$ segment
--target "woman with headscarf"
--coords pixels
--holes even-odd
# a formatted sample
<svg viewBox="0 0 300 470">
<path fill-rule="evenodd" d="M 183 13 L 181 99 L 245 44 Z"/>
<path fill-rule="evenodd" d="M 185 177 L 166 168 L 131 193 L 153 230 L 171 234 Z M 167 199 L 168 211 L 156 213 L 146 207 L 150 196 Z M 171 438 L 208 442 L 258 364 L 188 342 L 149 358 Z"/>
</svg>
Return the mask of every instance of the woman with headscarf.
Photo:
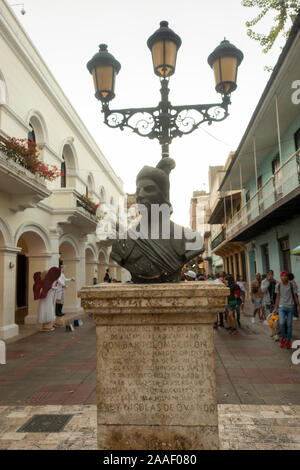
<svg viewBox="0 0 300 470">
<path fill-rule="evenodd" d="M 38 313 L 38 323 L 42 325 L 41 331 L 46 332 L 50 331 L 54 331 L 55 313 L 55 296 L 57 288 L 57 281 L 60 276 L 61 272 L 60 268 L 53 267 L 48 271 L 34 273 L 34 284 L 33 288 L 34 294 L 34 300 L 39 300 Z"/>
</svg>

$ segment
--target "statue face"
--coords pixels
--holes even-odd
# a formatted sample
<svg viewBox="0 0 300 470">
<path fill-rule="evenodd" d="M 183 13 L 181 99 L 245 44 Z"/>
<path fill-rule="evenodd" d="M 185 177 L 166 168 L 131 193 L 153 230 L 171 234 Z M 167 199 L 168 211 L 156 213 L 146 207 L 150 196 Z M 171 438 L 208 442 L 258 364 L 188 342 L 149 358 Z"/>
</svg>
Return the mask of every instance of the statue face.
<svg viewBox="0 0 300 470">
<path fill-rule="evenodd" d="M 152 179 L 148 178 L 144 178 L 137 181 L 136 195 L 137 203 L 145 205 L 147 207 L 151 206 L 151 204 L 162 204 L 164 201 L 164 197 L 162 192 L 157 184 Z"/>
</svg>

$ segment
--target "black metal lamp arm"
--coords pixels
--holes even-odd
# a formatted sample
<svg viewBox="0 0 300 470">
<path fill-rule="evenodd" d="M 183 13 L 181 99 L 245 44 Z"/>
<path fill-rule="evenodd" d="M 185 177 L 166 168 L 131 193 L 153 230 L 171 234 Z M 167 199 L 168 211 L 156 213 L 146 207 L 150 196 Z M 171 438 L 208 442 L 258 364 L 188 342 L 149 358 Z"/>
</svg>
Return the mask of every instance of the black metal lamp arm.
<svg viewBox="0 0 300 470">
<path fill-rule="evenodd" d="M 182 136 L 191 133 L 203 123 L 207 121 L 209 125 L 216 121 L 223 121 L 228 115 L 228 107 L 230 103 L 230 98 L 224 95 L 222 103 L 191 105 L 172 106 L 168 99 L 169 90 L 167 80 L 162 80 L 161 97 L 161 101 L 157 107 L 143 108 L 135 108 L 114 110 L 110 110 L 108 104 L 103 104 L 102 110 L 105 124 L 112 128 L 119 128 L 123 131 L 125 127 L 132 129 L 132 131 L 143 137 L 147 137 L 151 139 L 158 139 L 162 147 L 162 157 L 169 157 L 169 147 L 173 138 Z"/>
</svg>

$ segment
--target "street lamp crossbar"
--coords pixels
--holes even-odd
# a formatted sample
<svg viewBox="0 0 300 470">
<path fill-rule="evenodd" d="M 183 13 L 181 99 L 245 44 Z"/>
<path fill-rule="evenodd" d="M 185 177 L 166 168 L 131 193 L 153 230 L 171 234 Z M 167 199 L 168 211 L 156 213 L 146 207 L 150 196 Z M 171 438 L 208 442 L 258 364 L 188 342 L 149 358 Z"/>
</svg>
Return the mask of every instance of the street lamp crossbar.
<svg viewBox="0 0 300 470">
<path fill-rule="evenodd" d="M 228 115 L 228 107 L 230 103 L 230 98 L 225 95 L 221 103 L 173 106 L 168 100 L 168 80 L 162 80 L 161 97 L 163 98 L 157 107 L 119 109 L 111 110 L 108 103 L 103 103 L 102 110 L 104 114 L 104 121 L 107 126 L 120 129 L 129 128 L 138 135 L 152 139 L 158 139 L 165 150 L 163 157 L 169 156 L 166 154 L 167 146 L 171 144 L 174 138 L 189 134 L 196 130 L 202 124 L 206 122 L 210 125 L 214 122 L 219 122 L 225 120 Z"/>
</svg>

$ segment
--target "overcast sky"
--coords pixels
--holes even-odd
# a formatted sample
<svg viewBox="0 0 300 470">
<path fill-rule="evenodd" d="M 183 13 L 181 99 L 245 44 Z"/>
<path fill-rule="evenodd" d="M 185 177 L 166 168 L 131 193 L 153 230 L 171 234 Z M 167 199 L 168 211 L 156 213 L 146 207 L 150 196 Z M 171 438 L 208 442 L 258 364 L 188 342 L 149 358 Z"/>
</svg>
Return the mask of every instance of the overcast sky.
<svg viewBox="0 0 300 470">
<path fill-rule="evenodd" d="M 174 221 L 185 225 L 189 225 L 189 206 L 193 191 L 208 189 L 208 169 L 210 165 L 223 165 L 230 151 L 236 150 L 270 74 L 264 71 L 264 65 L 274 65 L 280 52 L 280 42 L 268 55 L 262 54 L 260 45 L 247 37 L 246 20 L 253 18 L 258 11 L 241 6 L 241 0 L 108 0 L 26 0 L 24 5 L 26 12 L 24 16 L 20 14 L 20 7 L 12 8 L 72 104 L 117 174 L 123 179 L 125 192 L 135 192 L 135 176 L 144 165 L 156 165 L 161 158 L 161 150 L 158 142 L 133 134 L 129 130 L 109 129 L 103 122 L 100 103 L 95 99 L 92 79 L 85 65 L 97 51 L 99 43 L 106 43 L 109 50 L 121 64 L 122 68 L 117 78 L 115 99 L 111 103 L 111 108 L 156 106 L 160 99 L 160 82 L 153 72 L 151 54 L 146 43 L 148 38 L 159 26 L 160 20 L 167 20 L 170 27 L 182 38 L 182 45 L 178 53 L 176 73 L 170 80 L 170 100 L 173 105 L 208 103 L 219 101 L 219 96 L 215 91 L 213 73 L 207 62 L 207 57 L 225 37 L 243 51 L 245 57 L 238 74 L 238 89 L 233 93 L 229 116 L 223 123 L 205 124 L 192 134 L 175 139 L 170 148 L 170 156 L 175 159 L 177 165 L 171 176 L 171 199 L 174 209 Z M 268 31 L 272 22 L 272 15 L 258 29 Z"/>
</svg>

